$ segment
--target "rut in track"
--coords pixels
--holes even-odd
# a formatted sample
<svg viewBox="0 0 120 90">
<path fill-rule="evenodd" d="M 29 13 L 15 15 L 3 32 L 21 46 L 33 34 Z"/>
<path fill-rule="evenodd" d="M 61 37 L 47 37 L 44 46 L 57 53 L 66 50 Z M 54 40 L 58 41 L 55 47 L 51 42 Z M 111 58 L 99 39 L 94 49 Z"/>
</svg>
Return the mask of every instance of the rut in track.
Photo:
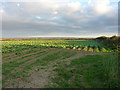
<svg viewBox="0 0 120 90">
<path fill-rule="evenodd" d="M 66 64 L 70 64 L 71 60 L 73 60 L 81 57 L 87 55 L 91 55 L 100 54 L 102 53 L 94 53 L 82 51 L 73 50 L 69 50 L 69 52 L 73 52 L 76 53 L 76 54 L 70 57 L 66 58 L 62 59 L 64 58 L 57 59 L 53 61 L 48 62 L 45 66 L 34 66 L 28 73 L 32 75 L 28 78 L 27 79 L 23 79 L 19 78 L 12 80 L 11 79 L 11 83 L 7 86 L 9 88 L 17 88 L 15 87 L 20 88 L 43 88 L 47 86 L 45 85 L 52 85 L 51 78 L 57 75 L 58 74 L 54 71 L 53 70 L 57 67 L 54 67 L 52 66 L 60 63 L 63 62 Z M 23 67 L 24 66 L 29 63 L 33 62 L 36 60 L 31 60 L 31 61 L 24 63 Z M 20 81 L 18 83 L 13 85 L 12 82 L 14 82 L 16 81 Z M 15 70 L 21 70 L 19 69 L 23 66 L 19 67 Z M 82 83 L 86 85 L 88 84 L 84 83 Z M 48 56 L 46 55 L 42 57 Z M 63 50 L 62 48 L 61 50 Z"/>
</svg>

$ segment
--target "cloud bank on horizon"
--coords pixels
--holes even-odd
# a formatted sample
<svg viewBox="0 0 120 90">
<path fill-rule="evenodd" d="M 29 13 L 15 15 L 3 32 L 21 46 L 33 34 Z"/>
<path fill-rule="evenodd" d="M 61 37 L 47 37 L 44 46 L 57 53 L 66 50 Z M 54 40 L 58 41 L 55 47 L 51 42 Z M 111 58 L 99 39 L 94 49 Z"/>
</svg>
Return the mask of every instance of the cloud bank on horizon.
<svg viewBox="0 0 120 90">
<path fill-rule="evenodd" d="M 2 20 L 2 34 L 3 38 L 23 37 L 94 37 L 106 35 L 107 36 L 117 35 L 118 31 L 118 1 L 116 0 L 67 0 L 36 0 L 36 2 L 22 2 L 22 0 L 18 0 L 17 2 L 9 2 L 9 0 L 3 0 L 0 4 L 0 14 L 2 15 L 2 19 L 0 19 L 1 22 Z"/>
</svg>

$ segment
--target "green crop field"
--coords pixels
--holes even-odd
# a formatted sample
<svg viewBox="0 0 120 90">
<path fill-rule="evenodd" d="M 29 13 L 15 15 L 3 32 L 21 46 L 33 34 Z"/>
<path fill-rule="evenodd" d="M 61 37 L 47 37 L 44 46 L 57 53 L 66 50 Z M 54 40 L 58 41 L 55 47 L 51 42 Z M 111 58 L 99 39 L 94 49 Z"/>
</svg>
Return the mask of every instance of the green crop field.
<svg viewBox="0 0 120 90">
<path fill-rule="evenodd" d="M 3 53 L 10 52 L 18 50 L 19 50 L 23 49 L 22 50 L 26 49 L 30 47 L 39 47 L 54 48 L 65 48 L 72 49 L 83 50 L 87 51 L 102 52 L 108 52 L 113 51 L 103 45 L 94 40 L 32 40 L 30 41 L 2 41 L 2 46 L 3 50 L 2 51 Z"/>
<path fill-rule="evenodd" d="M 2 80 L 3 88 L 48 88 L 46 87 L 53 88 L 113 88 L 120 87 L 119 85 L 118 58 L 118 53 L 95 40 L 39 40 L 35 39 L 37 40 L 23 40 L 1 41 L 2 45 L 1 54 L 2 52 L 2 76 L 3 74 Z"/>
</svg>

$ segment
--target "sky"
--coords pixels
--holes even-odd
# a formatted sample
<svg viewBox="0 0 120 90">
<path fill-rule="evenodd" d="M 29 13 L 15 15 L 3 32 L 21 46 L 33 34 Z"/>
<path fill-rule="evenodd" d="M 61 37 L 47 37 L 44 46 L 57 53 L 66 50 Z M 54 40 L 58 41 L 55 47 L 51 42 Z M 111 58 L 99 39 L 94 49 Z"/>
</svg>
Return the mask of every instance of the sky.
<svg viewBox="0 0 120 90">
<path fill-rule="evenodd" d="M 1 25 L 2 37 L 5 38 L 21 38 L 40 37 L 89 37 L 108 36 L 117 35 L 118 33 L 118 0 L 23 0 L 4 0 L 0 1 L 0 13 L 1 19 L 0 17 Z"/>
</svg>

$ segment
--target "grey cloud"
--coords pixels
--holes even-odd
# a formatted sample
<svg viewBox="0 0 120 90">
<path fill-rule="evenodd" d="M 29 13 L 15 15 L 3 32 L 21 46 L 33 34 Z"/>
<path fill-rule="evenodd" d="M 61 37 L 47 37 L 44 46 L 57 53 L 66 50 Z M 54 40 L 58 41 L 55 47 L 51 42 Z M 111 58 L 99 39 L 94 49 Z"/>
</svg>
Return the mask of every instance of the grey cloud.
<svg viewBox="0 0 120 90">
<path fill-rule="evenodd" d="M 56 8 L 57 7 L 53 5 L 51 8 L 50 5 L 46 6 L 41 4 L 42 3 L 37 4 L 33 3 L 23 4 L 22 5 L 26 6 L 26 10 L 22 11 L 15 7 L 16 5 L 16 3 L 12 3 L 10 6 L 11 8 L 7 10 L 7 7 L 5 10 L 7 15 L 4 15 L 2 24 L 3 26 L 3 37 L 17 37 L 28 36 L 51 35 L 56 34 L 67 35 L 74 36 L 91 35 L 91 33 L 93 33 L 97 35 L 99 34 L 103 35 L 104 33 L 108 33 L 115 34 L 117 31 L 117 20 L 118 18 L 116 17 L 117 13 L 117 9 L 113 9 L 109 12 L 100 15 L 93 10 L 93 7 L 88 6 L 84 7 L 81 7 L 75 11 L 71 11 L 70 8 L 65 5 L 62 5 Z M 38 16 L 41 18 L 36 18 L 36 16 Z M 15 14 L 15 16 L 11 16 L 14 14 Z M 15 11 L 14 12 L 14 13 L 11 12 Z M 57 11 L 56 12 L 56 13 L 53 12 Z M 42 6 L 39 6 L 40 5 Z"/>
</svg>

